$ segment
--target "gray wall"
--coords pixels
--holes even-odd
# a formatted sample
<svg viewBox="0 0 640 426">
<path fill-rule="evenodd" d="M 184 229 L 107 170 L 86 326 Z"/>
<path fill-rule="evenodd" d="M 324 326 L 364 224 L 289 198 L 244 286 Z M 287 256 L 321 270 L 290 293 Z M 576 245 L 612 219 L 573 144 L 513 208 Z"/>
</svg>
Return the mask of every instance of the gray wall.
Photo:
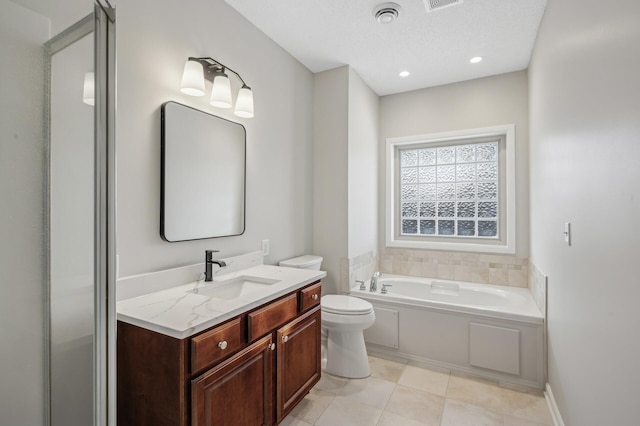
<svg viewBox="0 0 640 426">
<path fill-rule="evenodd" d="M 314 177 L 313 182 L 314 217 L 313 228 L 313 253 L 323 257 L 322 269 L 328 271 L 323 290 L 326 293 L 337 293 L 339 288 L 341 259 L 348 255 L 348 145 L 349 71 L 349 67 L 346 66 L 316 74 L 314 78 L 314 127 L 313 162 Z"/>
<path fill-rule="evenodd" d="M 44 218 L 43 174 L 44 166 L 43 120 L 44 66 L 42 45 L 49 37 L 49 21 L 44 17 L 5 0 L 0 0 L 0 73 L 0 199 L 0 285 L 3 293 L 0 301 L 0 425 L 36 425 L 42 423 L 45 386 L 43 367 L 44 342 L 43 338 L 44 324 L 43 320 Z"/>
<path fill-rule="evenodd" d="M 640 231 L 637 225 L 640 214 L 640 103 L 637 98 L 640 93 L 640 3 L 634 0 L 624 0 L 611 7 L 593 1 L 553 0 L 548 3 L 530 66 L 531 186 L 531 259 L 548 277 L 549 383 L 565 423 L 569 425 L 631 425 L 640 422 L 638 395 L 640 348 L 640 290 L 637 263 L 640 250 Z M 564 245 L 563 224 L 568 221 L 572 223 L 572 246 Z"/>
<path fill-rule="evenodd" d="M 202 262 L 205 249 L 220 249 L 222 257 L 261 249 L 261 240 L 270 239 L 271 255 L 265 258 L 265 263 L 275 263 L 284 258 L 310 252 L 312 237 L 312 108 L 313 78 L 311 73 L 223 1 L 193 0 L 186 6 L 183 2 L 139 0 L 118 3 L 117 57 L 118 65 L 118 117 L 117 121 L 118 189 L 117 202 L 119 275 L 124 276 Z M 187 242 L 167 243 L 159 236 L 160 190 L 160 105 L 170 99 L 242 123 L 247 131 L 247 196 L 246 233 L 241 236 Z M 208 96 L 197 98 L 184 95 L 179 90 L 183 67 L 188 56 L 211 56 L 239 72 L 254 92 L 255 119 L 240 119 L 228 110 L 216 109 L 208 104 Z"/>
<path fill-rule="evenodd" d="M 313 192 L 314 202 L 313 247 L 314 253 L 323 256 L 323 268 L 328 272 L 323 292 L 328 293 L 339 293 L 348 290 L 348 276 L 343 269 L 349 267 L 348 260 L 361 255 L 374 252 L 377 246 L 377 155 L 378 97 L 349 66 L 345 66 L 315 74 L 314 79 L 314 171 Z"/>
<path fill-rule="evenodd" d="M 506 74 L 387 96 L 380 98 L 380 151 L 379 170 L 385 171 L 384 145 L 387 138 L 418 135 L 510 124 L 515 124 L 516 134 L 516 176 L 517 240 L 516 255 L 525 258 L 528 254 L 529 207 L 528 192 L 528 135 L 529 131 L 528 110 L 527 75 L 526 70 Z M 378 233 L 380 237 L 380 247 L 384 246 L 385 208 L 385 173 L 380 173 L 379 181 L 380 195 L 379 211 L 380 217 Z"/>
<path fill-rule="evenodd" d="M 378 202 L 378 188 L 377 184 L 378 170 L 378 150 L 379 98 L 366 84 L 354 70 L 350 68 L 349 72 L 348 139 L 349 137 L 348 156 L 348 257 L 352 258 L 376 250 L 378 242 L 377 230 L 378 216 L 377 208 Z"/>
</svg>

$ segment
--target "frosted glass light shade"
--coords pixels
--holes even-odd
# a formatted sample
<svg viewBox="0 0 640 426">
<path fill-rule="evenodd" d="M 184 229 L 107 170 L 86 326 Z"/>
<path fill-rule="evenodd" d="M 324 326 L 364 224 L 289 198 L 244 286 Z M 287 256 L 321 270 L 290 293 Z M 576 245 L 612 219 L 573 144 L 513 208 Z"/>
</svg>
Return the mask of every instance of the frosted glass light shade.
<svg viewBox="0 0 640 426">
<path fill-rule="evenodd" d="M 95 76 L 93 72 L 88 72 L 84 74 L 83 97 L 83 102 L 89 105 L 94 106 L 95 102 Z"/>
<path fill-rule="evenodd" d="M 244 86 L 246 87 L 241 88 L 238 94 L 234 115 L 244 118 L 254 118 L 254 113 L 253 94 L 251 88 Z"/>
<path fill-rule="evenodd" d="M 215 77 L 214 79 L 210 102 L 210 104 L 216 107 L 221 108 L 230 108 L 232 105 L 232 101 L 230 81 L 226 74 L 222 74 Z"/>
<path fill-rule="evenodd" d="M 181 85 L 181 92 L 193 96 L 203 96 L 205 93 L 205 86 L 203 68 L 202 64 L 196 61 L 188 60 L 185 64 Z"/>
</svg>

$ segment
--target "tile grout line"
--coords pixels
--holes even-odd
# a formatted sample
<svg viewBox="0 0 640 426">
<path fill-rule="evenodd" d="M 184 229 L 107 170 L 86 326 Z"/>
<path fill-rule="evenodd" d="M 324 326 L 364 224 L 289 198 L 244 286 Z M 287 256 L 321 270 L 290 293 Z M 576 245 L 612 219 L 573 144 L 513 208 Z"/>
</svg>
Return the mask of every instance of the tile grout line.
<svg viewBox="0 0 640 426">
<path fill-rule="evenodd" d="M 396 389 L 398 385 L 397 381 L 395 382 L 391 382 L 389 383 L 394 383 L 394 385 L 393 389 L 385 403 L 383 408 L 382 408 L 380 416 L 377 422 L 376 421 L 376 425 L 380 425 L 380 423 L 388 405 L 390 401 L 392 396 Z"/>
<path fill-rule="evenodd" d="M 441 426 L 442 424 L 444 412 L 446 405 L 447 399 L 447 395 L 449 391 L 450 381 L 451 377 L 451 373 L 449 371 L 447 379 L 447 386 L 445 390 L 445 396 L 444 394 L 442 409 L 440 414 L 439 425 Z"/>
<path fill-rule="evenodd" d="M 329 407 L 334 401 L 346 384 L 346 382 L 340 389 L 337 393 L 329 392 L 333 394 L 333 397 L 327 406 L 322 410 L 320 414 L 315 421 L 314 421 L 312 426 L 316 426 L 318 421 L 326 411 Z"/>
</svg>

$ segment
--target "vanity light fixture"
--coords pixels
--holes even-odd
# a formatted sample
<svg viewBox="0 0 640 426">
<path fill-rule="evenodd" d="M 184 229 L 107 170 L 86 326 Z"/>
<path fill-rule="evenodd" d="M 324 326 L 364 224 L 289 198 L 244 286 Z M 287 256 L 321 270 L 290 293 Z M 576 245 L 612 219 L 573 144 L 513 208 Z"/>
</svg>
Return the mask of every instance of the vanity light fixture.
<svg viewBox="0 0 640 426">
<path fill-rule="evenodd" d="M 205 96 L 205 79 L 213 82 L 210 104 L 219 108 L 231 108 L 233 104 L 231 90 L 231 83 L 227 72 L 230 72 L 238 78 L 242 85 L 237 97 L 234 112 L 235 115 L 243 118 L 250 118 L 254 117 L 254 113 L 253 94 L 251 88 L 247 85 L 239 74 L 213 58 L 207 57 L 198 58 L 190 56 L 185 64 L 181 86 L 181 91 L 186 94 L 193 96 Z"/>
<path fill-rule="evenodd" d="M 409 73 L 411 72 L 404 70 L 399 73 L 399 77 L 403 77 L 401 78 L 407 77 L 411 74 Z"/>
<path fill-rule="evenodd" d="M 88 105 L 94 106 L 95 102 L 95 74 L 92 72 L 88 72 L 84 74 L 83 95 L 83 102 Z"/>
<path fill-rule="evenodd" d="M 484 59 L 482 57 L 478 56 L 477 56 L 470 59 L 470 63 L 475 64 L 480 62 Z"/>
</svg>

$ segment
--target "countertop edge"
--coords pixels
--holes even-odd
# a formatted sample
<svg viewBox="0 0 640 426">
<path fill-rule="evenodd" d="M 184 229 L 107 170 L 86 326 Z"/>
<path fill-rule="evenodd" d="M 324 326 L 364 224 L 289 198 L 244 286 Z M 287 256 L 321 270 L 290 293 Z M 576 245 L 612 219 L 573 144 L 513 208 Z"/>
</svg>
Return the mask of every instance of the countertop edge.
<svg viewBox="0 0 640 426">
<path fill-rule="evenodd" d="M 266 304 L 283 296 L 322 279 L 327 275 L 325 271 L 318 271 L 318 274 L 303 280 L 286 288 L 273 293 L 245 304 L 233 310 L 223 312 L 219 311 L 220 315 L 189 328 L 182 330 L 173 329 L 144 319 L 138 318 L 119 312 L 117 314 L 118 321 L 159 333 L 177 339 L 185 339 L 224 322 L 234 317 L 242 314 L 260 306 Z"/>
</svg>

